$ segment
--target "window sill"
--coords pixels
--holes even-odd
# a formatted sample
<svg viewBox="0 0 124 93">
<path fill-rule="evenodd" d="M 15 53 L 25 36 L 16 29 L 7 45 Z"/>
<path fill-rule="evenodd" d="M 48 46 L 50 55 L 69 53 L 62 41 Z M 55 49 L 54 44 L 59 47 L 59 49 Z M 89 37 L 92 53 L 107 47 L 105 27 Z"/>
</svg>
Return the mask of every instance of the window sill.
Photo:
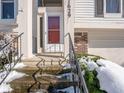
<svg viewBox="0 0 124 93">
<path fill-rule="evenodd" d="M 104 17 L 114 17 L 117 18 L 115 17 L 119 18 L 123 16 L 122 15 L 121 13 L 106 13 L 105 12 Z"/>
<path fill-rule="evenodd" d="M 11 25 L 16 24 L 16 19 L 0 19 L 0 23 L 5 24 L 10 24 Z"/>
</svg>

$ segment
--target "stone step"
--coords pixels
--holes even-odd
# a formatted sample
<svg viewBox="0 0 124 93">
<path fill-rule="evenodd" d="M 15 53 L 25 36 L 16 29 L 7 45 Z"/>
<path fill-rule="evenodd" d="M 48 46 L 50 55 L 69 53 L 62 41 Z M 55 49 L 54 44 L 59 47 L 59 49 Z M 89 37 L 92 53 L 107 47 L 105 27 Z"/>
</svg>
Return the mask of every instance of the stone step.
<svg viewBox="0 0 124 93">
<path fill-rule="evenodd" d="M 49 66 L 43 67 L 45 66 L 41 67 L 40 66 L 40 71 L 39 71 L 41 75 L 42 74 L 44 73 L 51 74 L 55 75 L 61 73 L 63 69 L 63 67 L 58 65 L 51 65 L 53 66 Z M 32 75 L 34 73 L 38 70 L 39 70 L 39 68 L 38 69 L 36 65 L 36 67 L 32 67 L 26 66 L 28 67 L 25 67 L 21 69 L 16 69 L 16 71 L 22 72 L 28 74 L 28 75 Z"/>
<path fill-rule="evenodd" d="M 12 93 L 27 93 L 28 88 L 34 84 L 36 85 L 33 86 L 31 90 L 34 91 L 38 90 L 39 88 L 41 89 L 48 90 L 52 83 L 52 86 L 54 86 L 54 88 L 61 89 L 66 88 L 71 86 L 75 86 L 79 84 L 76 82 L 72 82 L 68 80 L 60 79 L 59 79 L 54 76 L 45 76 L 37 77 L 37 79 L 40 83 L 40 88 L 39 86 L 39 83 L 37 83 L 35 84 L 35 82 L 32 77 L 29 76 L 25 77 L 24 77 L 20 79 L 12 81 L 11 84 L 11 85 L 14 90 Z"/>
<path fill-rule="evenodd" d="M 10 93 L 27 93 L 27 89 L 33 84 L 35 83 L 35 82 L 31 76 L 27 76 L 25 77 L 24 77 L 20 79 L 15 80 L 10 83 L 12 88 L 13 88 L 13 91 Z"/>
<path fill-rule="evenodd" d="M 48 90 L 51 86 L 55 86 L 53 87 L 61 89 L 63 88 L 66 88 L 70 86 L 74 86 L 77 85 L 77 82 L 72 82 L 69 80 L 58 78 L 55 76 L 68 72 L 70 72 L 70 68 L 68 71 L 68 69 L 66 70 L 62 68 L 64 67 L 60 65 L 60 63 L 64 64 L 68 62 L 64 58 L 58 57 L 53 57 L 49 56 L 51 57 L 45 56 L 38 56 L 35 58 L 34 56 L 34 58 L 22 60 L 25 65 L 26 65 L 28 66 L 21 69 L 15 69 L 18 71 L 24 73 L 26 73 L 28 76 L 23 77 L 19 79 L 15 80 L 10 83 L 13 89 L 15 89 L 10 93 L 36 93 L 36 91 L 44 90 L 45 92 L 42 93 L 48 93 L 47 89 Z M 34 80 L 33 75 L 36 71 L 37 73 L 35 74 L 35 78 Z M 28 90 L 31 86 L 31 91 L 29 92 Z M 38 93 L 40 93 L 39 91 Z"/>
<path fill-rule="evenodd" d="M 47 61 L 53 61 L 57 62 L 61 60 L 61 61 L 65 61 L 63 60 L 67 61 L 64 57 L 54 56 L 55 57 L 51 56 L 43 56 L 45 55 L 42 56 L 38 55 L 40 56 L 35 56 L 31 58 L 26 59 L 22 59 L 23 62 L 39 62 L 44 60 Z"/>
<path fill-rule="evenodd" d="M 60 65 L 61 66 L 67 63 L 66 61 L 42 61 L 40 62 L 23 62 L 24 64 L 30 67 L 36 67 L 37 65 L 38 63 L 39 65 L 40 66 L 45 67 L 49 66 Z"/>
<path fill-rule="evenodd" d="M 42 67 L 41 68 L 42 73 L 41 71 L 41 73 L 53 74 L 53 75 L 57 74 L 61 72 L 63 68 L 62 66 L 54 65 L 55 66 Z"/>
<path fill-rule="evenodd" d="M 39 69 L 35 67 L 30 68 L 32 67 L 26 67 L 22 69 L 16 69 L 16 71 L 24 73 L 30 76 L 33 76 L 31 75 Z"/>
<path fill-rule="evenodd" d="M 42 53 L 44 54 L 38 53 L 36 56 L 48 57 L 57 58 L 55 57 L 64 58 L 63 53 L 61 52 L 57 53 Z"/>
</svg>

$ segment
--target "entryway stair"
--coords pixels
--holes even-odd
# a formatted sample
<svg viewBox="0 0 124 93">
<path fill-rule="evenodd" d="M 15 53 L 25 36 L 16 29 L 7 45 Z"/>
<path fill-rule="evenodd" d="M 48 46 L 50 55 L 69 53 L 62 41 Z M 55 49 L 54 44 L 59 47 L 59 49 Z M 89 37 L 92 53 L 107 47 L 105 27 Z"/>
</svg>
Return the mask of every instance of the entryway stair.
<svg viewBox="0 0 124 93">
<path fill-rule="evenodd" d="M 13 89 L 14 90 L 10 93 L 67 93 L 65 92 L 56 92 L 56 89 L 63 89 L 71 86 L 75 86 L 79 83 L 71 81 L 71 79 L 67 79 L 66 77 L 62 78 L 60 76 L 65 73 L 70 73 L 71 71 L 71 69 L 62 69 L 64 68 L 63 65 L 69 62 L 67 61 L 69 60 L 65 60 L 67 59 L 61 57 L 39 56 L 35 56 L 34 58 L 30 59 L 23 60 L 23 63 L 28 66 L 21 69 L 19 69 L 16 71 L 22 72 L 27 74 L 28 75 L 24 77 L 13 81 L 12 80 L 11 85 Z"/>
</svg>

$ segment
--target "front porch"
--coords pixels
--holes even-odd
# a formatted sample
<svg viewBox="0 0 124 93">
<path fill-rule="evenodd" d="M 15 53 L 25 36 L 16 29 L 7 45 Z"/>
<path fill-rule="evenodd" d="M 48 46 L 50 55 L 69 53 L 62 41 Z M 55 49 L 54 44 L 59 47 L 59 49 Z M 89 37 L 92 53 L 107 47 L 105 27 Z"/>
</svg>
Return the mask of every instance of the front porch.
<svg viewBox="0 0 124 93">
<path fill-rule="evenodd" d="M 33 52 L 34 54 L 47 55 L 58 55 L 63 56 L 64 54 L 64 10 L 62 2 L 62 0 L 58 0 L 60 1 L 56 3 L 56 1 L 50 2 L 50 0 L 43 0 L 39 0 L 41 5 L 40 4 L 38 8 L 37 19 L 37 31 L 33 31 Z M 42 3 L 40 2 L 42 1 Z"/>
<path fill-rule="evenodd" d="M 38 55 L 32 58 L 33 59 L 22 60 L 22 55 L 21 48 L 22 42 L 21 42 L 23 33 L 18 36 L 15 37 L 2 47 L 0 51 L 1 55 L 1 62 L 0 67 L 1 65 L 0 82 L 0 91 L 8 93 L 35 93 L 39 92 L 48 93 L 65 93 L 69 91 L 69 93 L 80 93 L 79 91 L 87 91 L 87 89 L 85 90 L 86 86 L 85 82 L 83 78 L 79 64 L 75 55 L 74 49 L 70 34 L 66 35 L 69 37 L 69 56 L 68 54 L 69 60 L 67 58 L 52 56 L 40 56 Z M 8 50 L 9 51 L 5 53 L 6 50 Z M 4 91 L 3 87 L 6 87 Z M 70 90 L 67 89 L 69 88 Z"/>
</svg>

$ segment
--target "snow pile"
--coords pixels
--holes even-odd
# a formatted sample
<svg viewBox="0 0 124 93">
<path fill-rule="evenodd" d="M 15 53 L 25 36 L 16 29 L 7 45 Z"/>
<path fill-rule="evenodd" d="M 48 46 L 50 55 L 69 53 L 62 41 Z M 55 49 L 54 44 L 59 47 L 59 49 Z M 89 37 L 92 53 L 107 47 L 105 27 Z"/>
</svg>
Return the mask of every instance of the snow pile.
<svg viewBox="0 0 124 93">
<path fill-rule="evenodd" d="M 62 69 L 70 69 L 71 67 L 72 66 L 68 63 L 67 64 L 63 64 L 61 65 L 65 68 Z"/>
<path fill-rule="evenodd" d="M 84 58 L 81 58 L 80 62 L 81 62 L 87 65 L 87 67 L 89 71 L 93 71 L 93 70 L 97 71 L 98 75 L 97 73 L 97 77 L 100 83 L 100 89 L 103 90 L 104 90 L 108 93 L 124 93 L 124 68 L 119 65 L 116 64 L 110 61 L 102 59 L 97 60 L 97 62 L 95 62 L 92 60 L 88 59 L 88 60 Z"/>
<path fill-rule="evenodd" d="M 100 82 L 100 86 L 102 90 L 105 90 L 109 93 L 124 93 L 124 68 L 116 64 L 106 60 L 101 60 L 103 59 L 97 61 L 97 62 L 99 65 L 103 65 L 102 66 L 96 69 L 97 73 L 98 73 L 97 78 L 98 78 Z"/>
<path fill-rule="evenodd" d="M 72 79 L 73 74 L 71 73 L 64 73 L 66 74 L 62 74 L 58 76 L 55 77 L 59 78 L 63 78 L 67 80 L 72 80 Z"/>
<path fill-rule="evenodd" d="M 8 71 L 10 68 L 11 66 L 11 68 L 16 69 L 20 69 L 25 67 L 27 66 L 23 63 L 17 63 L 16 66 L 14 62 L 10 64 L 6 64 L 5 67 Z M 15 68 L 13 68 L 13 67 L 14 67 Z"/>
<path fill-rule="evenodd" d="M 8 76 L 7 76 L 4 82 L 4 83 L 8 83 L 16 79 L 18 79 L 27 75 L 24 73 L 19 72 L 15 71 L 11 71 Z M 4 72 L 6 71 L 0 73 L 0 83 L 3 79 L 4 77 L 5 79 L 5 77 L 8 72 Z"/>
<path fill-rule="evenodd" d="M 94 70 L 98 67 L 97 63 L 92 60 L 91 59 L 86 57 L 82 57 L 79 61 L 80 63 L 84 62 L 82 63 L 86 64 L 89 71 L 93 71 Z"/>
<path fill-rule="evenodd" d="M 4 82 L 8 82 L 7 83 L 12 81 L 16 79 L 22 78 L 23 77 L 27 75 L 24 73 L 19 72 L 15 71 L 14 71 L 10 72 L 10 73 L 7 77 Z"/>
<path fill-rule="evenodd" d="M 0 93 L 9 92 L 11 92 L 13 90 L 10 86 L 10 84 L 7 84 L 10 82 L 16 79 L 22 78 L 23 77 L 27 75 L 24 73 L 19 72 L 15 71 L 11 71 L 10 73 L 5 80 L 1 86 L 0 84 Z M 7 72 L 3 72 L 1 73 L 0 74 L 0 81 L 2 81 L 2 80 L 5 76 Z"/>
<path fill-rule="evenodd" d="M 47 93 L 47 91 L 43 89 L 39 89 L 41 90 L 36 91 L 36 93 Z"/>
<path fill-rule="evenodd" d="M 10 85 L 11 84 L 7 84 L 16 79 L 17 79 L 21 78 L 25 76 L 28 76 L 24 73 L 19 72 L 12 70 L 14 71 L 11 71 L 4 81 L 3 84 L 0 85 L 0 93 L 11 92 L 13 90 Z M 19 69 L 24 67 L 27 66 L 22 63 L 17 63 L 14 68 L 15 69 Z M 6 71 L 2 72 L 0 74 L 0 82 L 4 79 L 8 72 Z M 10 67 L 10 65 L 8 64 L 5 66 L 8 70 Z M 12 68 L 14 65 L 14 63 L 11 63 Z"/>
<path fill-rule="evenodd" d="M 71 93 L 76 93 L 74 91 L 74 87 L 72 86 L 64 89 L 60 89 L 56 90 L 59 92 L 62 91 L 60 92 Z"/>
<path fill-rule="evenodd" d="M 14 69 L 20 69 L 25 67 L 27 66 L 23 63 L 17 63 L 14 67 Z"/>
<path fill-rule="evenodd" d="M 5 84 L 0 85 L 0 93 L 12 92 L 10 91 L 14 90 L 10 87 L 10 84 L 3 83 Z"/>
</svg>

